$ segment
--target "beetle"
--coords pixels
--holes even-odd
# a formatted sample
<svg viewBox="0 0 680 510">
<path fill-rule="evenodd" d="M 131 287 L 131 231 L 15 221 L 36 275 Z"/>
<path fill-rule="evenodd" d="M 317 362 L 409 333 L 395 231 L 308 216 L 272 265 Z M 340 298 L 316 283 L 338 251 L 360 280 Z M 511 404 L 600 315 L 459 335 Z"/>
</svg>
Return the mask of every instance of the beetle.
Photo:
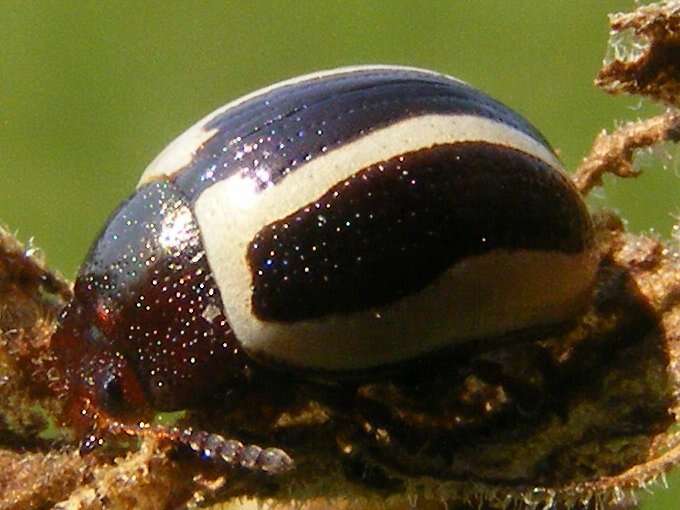
<svg viewBox="0 0 680 510">
<path fill-rule="evenodd" d="M 582 311 L 591 294 L 597 263 L 592 221 L 583 201 L 545 138 L 519 114 L 460 80 L 431 71 L 397 66 L 363 66 L 332 70 L 295 78 L 249 94 L 210 113 L 170 144 L 144 171 L 136 190 L 110 217 L 78 273 L 73 298 L 61 315 L 51 344 L 72 420 L 88 430 L 134 421 L 155 411 L 200 408 L 214 395 L 244 383 L 250 365 L 338 382 L 349 373 L 369 378 L 378 371 L 482 339 L 567 321 Z"/>
</svg>

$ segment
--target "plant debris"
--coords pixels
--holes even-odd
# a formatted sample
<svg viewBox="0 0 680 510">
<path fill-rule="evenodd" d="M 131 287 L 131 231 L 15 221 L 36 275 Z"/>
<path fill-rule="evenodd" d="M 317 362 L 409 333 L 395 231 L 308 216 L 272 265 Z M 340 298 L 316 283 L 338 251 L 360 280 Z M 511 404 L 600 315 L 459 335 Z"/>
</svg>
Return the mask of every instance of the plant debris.
<svg viewBox="0 0 680 510">
<path fill-rule="evenodd" d="M 626 93 L 644 96 L 675 106 L 680 106 L 680 4 L 676 0 L 643 6 L 631 13 L 620 13 L 609 16 L 612 33 L 610 43 L 612 58 L 598 73 L 596 84 L 604 90 L 613 94 Z"/>
</svg>

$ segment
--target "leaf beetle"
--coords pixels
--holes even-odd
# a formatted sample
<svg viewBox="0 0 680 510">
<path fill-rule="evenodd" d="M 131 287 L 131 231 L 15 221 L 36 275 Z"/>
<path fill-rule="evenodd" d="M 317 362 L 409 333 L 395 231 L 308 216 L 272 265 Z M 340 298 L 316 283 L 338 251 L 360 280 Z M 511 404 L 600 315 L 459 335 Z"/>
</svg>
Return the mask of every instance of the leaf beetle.
<svg viewBox="0 0 680 510">
<path fill-rule="evenodd" d="M 200 407 L 213 395 L 243 383 L 249 365 L 340 380 L 346 372 L 369 377 L 382 367 L 398 365 L 464 343 L 570 319 L 588 303 L 597 265 L 592 222 L 585 204 L 544 137 L 520 115 L 462 81 L 430 71 L 397 66 L 364 66 L 321 72 L 285 81 L 245 96 L 212 112 L 171 143 L 145 170 L 134 193 L 114 212 L 90 251 L 76 279 L 73 299 L 63 311 L 51 343 L 64 392 L 68 395 L 67 414 L 85 430 L 105 430 L 149 416 L 154 411 Z M 245 447 L 223 441 L 219 451 L 236 448 L 244 458 Z M 204 435 L 200 445 L 218 439 Z"/>
</svg>

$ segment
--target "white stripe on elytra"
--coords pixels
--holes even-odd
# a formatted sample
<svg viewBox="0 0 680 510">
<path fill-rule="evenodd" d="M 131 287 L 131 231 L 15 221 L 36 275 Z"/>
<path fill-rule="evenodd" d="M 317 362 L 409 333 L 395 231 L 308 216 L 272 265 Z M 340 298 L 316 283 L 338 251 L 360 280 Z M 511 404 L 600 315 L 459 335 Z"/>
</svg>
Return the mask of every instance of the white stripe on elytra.
<svg viewBox="0 0 680 510">
<path fill-rule="evenodd" d="M 257 232 L 267 225 L 285 217 L 319 198 L 331 187 L 346 179 L 359 170 L 402 154 L 438 145 L 466 141 L 480 141 L 514 148 L 537 158 L 559 171 L 562 167 L 551 151 L 528 135 L 504 124 L 474 115 L 425 115 L 404 120 L 376 131 L 316 158 L 301 166 L 272 187 L 259 191 L 255 181 L 247 172 L 238 172 L 206 189 L 195 203 L 195 214 L 201 230 L 209 263 L 220 291 L 230 325 L 246 351 L 273 354 L 292 364 L 304 364 L 305 343 L 318 347 L 317 359 L 327 352 L 337 355 L 340 347 L 318 346 L 337 338 L 338 333 L 326 328 L 342 327 L 342 321 L 317 320 L 290 324 L 260 321 L 253 315 L 251 306 L 252 278 L 246 259 L 247 248 Z M 376 352 L 374 359 L 356 360 L 348 349 L 348 358 L 333 361 L 337 368 L 355 368 L 352 364 L 369 364 L 387 361 L 385 357 L 409 355 L 392 346 L 393 351 Z M 380 310 L 353 314 L 355 329 L 376 327 L 375 314 L 390 316 L 391 305 Z M 439 337 L 420 339 L 417 350 L 428 351 L 450 340 Z M 396 322 L 380 335 L 382 339 L 375 347 L 394 340 L 389 338 L 390 331 L 396 335 L 400 326 Z M 390 322 L 380 321 L 383 330 Z M 567 265 L 571 257 L 563 253 Z M 298 350 L 286 354 L 288 348 Z"/>
<path fill-rule="evenodd" d="M 169 176 L 191 163 L 196 151 L 218 131 L 218 128 L 208 130 L 204 127 L 217 117 L 249 100 L 262 96 L 279 88 L 336 75 L 382 70 L 409 71 L 445 78 L 458 83 L 465 83 L 456 78 L 432 71 L 414 67 L 382 65 L 366 65 L 362 66 L 349 66 L 307 74 L 273 84 L 238 98 L 228 103 L 208 114 L 175 139 L 158 154 L 147 167 L 141 176 L 138 187 L 161 176 Z"/>
</svg>

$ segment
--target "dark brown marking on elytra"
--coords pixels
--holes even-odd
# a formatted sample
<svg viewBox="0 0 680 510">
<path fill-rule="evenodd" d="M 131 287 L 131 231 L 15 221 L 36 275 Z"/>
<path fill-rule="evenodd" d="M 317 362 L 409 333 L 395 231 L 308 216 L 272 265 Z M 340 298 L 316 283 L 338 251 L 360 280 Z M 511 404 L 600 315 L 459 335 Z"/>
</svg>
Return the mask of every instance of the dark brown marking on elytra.
<svg viewBox="0 0 680 510">
<path fill-rule="evenodd" d="M 312 203 L 306 204 L 290 215 L 263 227 L 250 243 L 247 256 L 252 275 L 254 313 L 260 320 L 290 322 L 317 318 L 336 313 L 351 313 L 386 304 L 421 290 L 457 261 L 496 250 L 529 250 L 580 253 L 592 245 L 591 220 L 580 196 L 564 175 L 537 158 L 512 148 L 481 142 L 463 142 L 438 146 L 404 154 L 360 170 L 334 186 Z"/>
</svg>

